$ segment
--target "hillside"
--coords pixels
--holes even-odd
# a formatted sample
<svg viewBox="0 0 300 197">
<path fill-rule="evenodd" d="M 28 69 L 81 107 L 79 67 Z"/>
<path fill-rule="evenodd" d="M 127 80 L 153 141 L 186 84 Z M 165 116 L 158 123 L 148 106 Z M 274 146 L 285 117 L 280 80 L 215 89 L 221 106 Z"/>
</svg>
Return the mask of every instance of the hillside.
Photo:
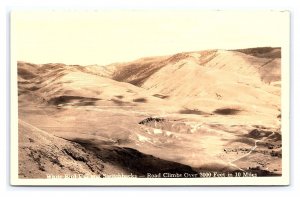
<svg viewBox="0 0 300 197">
<path fill-rule="evenodd" d="M 221 172 L 249 171 L 259 176 L 281 175 L 281 55 L 280 48 L 266 48 L 260 48 L 233 50 L 211 50 L 181 53 L 167 56 L 148 57 L 125 63 L 116 63 L 105 66 L 91 65 L 87 66 L 59 64 L 61 63 L 37 64 L 18 61 L 19 141 L 19 176 L 23 178 L 33 178 L 44 177 L 48 173 L 59 175 L 70 173 L 106 176 L 123 173 L 143 177 L 150 173 L 168 172 L 173 173 L 194 173 L 215 171 Z"/>
<path fill-rule="evenodd" d="M 137 60 L 133 62 L 123 64 L 115 65 L 112 78 L 118 81 L 127 82 L 138 86 L 148 90 L 154 95 L 168 99 L 187 108 L 202 110 L 208 112 L 212 112 L 219 108 L 225 107 L 239 109 L 246 111 L 258 111 L 258 113 L 264 113 L 264 111 L 275 110 L 271 113 L 277 113 L 280 106 L 280 79 L 281 67 L 280 48 L 258 48 L 256 49 L 247 49 L 232 51 L 216 50 L 182 53 L 171 56 L 147 58 Z"/>
</svg>

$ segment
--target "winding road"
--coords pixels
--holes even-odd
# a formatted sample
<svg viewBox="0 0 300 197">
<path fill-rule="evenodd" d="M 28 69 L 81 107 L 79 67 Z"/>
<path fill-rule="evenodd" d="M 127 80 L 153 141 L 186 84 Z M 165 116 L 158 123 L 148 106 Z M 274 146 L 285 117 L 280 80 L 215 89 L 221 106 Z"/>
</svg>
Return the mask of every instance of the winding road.
<svg viewBox="0 0 300 197">
<path fill-rule="evenodd" d="M 249 152 L 241 156 L 236 159 L 233 160 L 227 163 L 230 165 L 237 168 L 242 171 L 246 171 L 240 168 L 235 164 L 233 163 L 244 158 L 250 155 L 257 147 L 257 143 L 259 142 L 263 142 L 270 137 L 276 133 L 273 130 L 272 133 L 266 137 L 263 137 L 263 138 L 259 140 L 255 140 L 255 144 L 254 145 L 250 150 Z"/>
</svg>

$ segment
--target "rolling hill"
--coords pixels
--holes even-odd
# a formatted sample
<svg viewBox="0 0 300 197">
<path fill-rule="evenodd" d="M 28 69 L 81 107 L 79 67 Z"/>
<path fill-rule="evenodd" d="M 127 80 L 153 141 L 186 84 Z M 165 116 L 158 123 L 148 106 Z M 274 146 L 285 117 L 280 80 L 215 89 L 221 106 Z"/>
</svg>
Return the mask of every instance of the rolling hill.
<svg viewBox="0 0 300 197">
<path fill-rule="evenodd" d="M 178 53 L 174 55 L 142 58 L 131 62 L 110 64 L 105 66 L 91 65 L 86 66 L 74 65 L 67 65 L 59 63 L 37 64 L 18 61 L 19 141 L 19 177 L 30 178 L 44 177 L 48 173 L 60 175 L 68 173 L 93 174 L 103 176 L 119 173 L 146 176 L 147 172 L 155 173 L 164 172 L 196 173 L 210 171 L 227 172 L 251 170 L 261 176 L 281 174 L 281 49 L 277 48 L 264 47 L 258 48 L 231 50 L 210 50 Z"/>
</svg>

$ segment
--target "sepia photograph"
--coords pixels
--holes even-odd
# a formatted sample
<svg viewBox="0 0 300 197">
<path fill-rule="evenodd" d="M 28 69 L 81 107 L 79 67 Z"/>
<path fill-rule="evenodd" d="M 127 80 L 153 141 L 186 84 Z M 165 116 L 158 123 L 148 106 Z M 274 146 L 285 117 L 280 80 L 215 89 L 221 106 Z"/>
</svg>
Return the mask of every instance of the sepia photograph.
<svg viewBox="0 0 300 197">
<path fill-rule="evenodd" d="M 289 19 L 289 11 L 280 11 L 160 10 L 99 10 L 83 11 L 77 10 L 61 11 L 57 10 L 27 11 L 11 11 L 11 106 L 11 184 L 16 185 L 220 185 L 289 185 Z"/>
</svg>

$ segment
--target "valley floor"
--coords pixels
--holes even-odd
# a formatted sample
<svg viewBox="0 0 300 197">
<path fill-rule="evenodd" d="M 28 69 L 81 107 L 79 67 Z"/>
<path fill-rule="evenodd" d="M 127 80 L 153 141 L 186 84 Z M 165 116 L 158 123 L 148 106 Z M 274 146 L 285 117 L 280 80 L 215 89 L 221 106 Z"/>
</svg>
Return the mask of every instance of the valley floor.
<svg viewBox="0 0 300 197">
<path fill-rule="evenodd" d="M 199 177 L 208 175 L 203 173 L 216 173 L 222 176 L 230 173 L 236 176 L 281 176 L 281 135 L 280 128 L 267 125 L 261 125 L 254 121 L 255 117 L 244 115 L 199 114 L 195 113 L 182 114 L 163 111 L 161 109 L 139 105 L 119 106 L 107 101 L 100 106 L 88 106 L 69 103 L 57 106 L 52 106 L 29 104 L 21 105 L 19 109 L 19 142 L 25 146 L 19 146 L 19 156 L 28 162 L 19 164 L 20 170 L 19 177 L 24 178 L 45 177 L 49 174 L 57 175 L 72 174 L 100 174 L 104 176 L 112 176 L 119 173 L 126 175 L 132 174 L 141 177 L 156 176 L 161 173 L 195 174 Z M 56 158 L 57 161 L 53 163 L 53 158 L 49 157 L 52 148 L 44 148 L 45 153 L 38 156 L 33 154 L 48 144 L 40 144 L 39 139 L 35 140 L 23 135 L 22 125 L 31 128 L 37 129 L 63 141 L 62 144 L 71 142 L 80 156 L 82 150 L 93 158 L 83 158 L 73 155 L 68 149 L 63 148 L 65 155 Z M 100 165 L 102 167 L 96 170 L 92 166 L 85 169 L 70 168 L 66 171 L 66 166 L 60 163 L 66 158 L 90 166 Z M 55 144 L 55 139 L 49 142 Z M 33 170 L 23 170 L 28 168 Z"/>
</svg>

